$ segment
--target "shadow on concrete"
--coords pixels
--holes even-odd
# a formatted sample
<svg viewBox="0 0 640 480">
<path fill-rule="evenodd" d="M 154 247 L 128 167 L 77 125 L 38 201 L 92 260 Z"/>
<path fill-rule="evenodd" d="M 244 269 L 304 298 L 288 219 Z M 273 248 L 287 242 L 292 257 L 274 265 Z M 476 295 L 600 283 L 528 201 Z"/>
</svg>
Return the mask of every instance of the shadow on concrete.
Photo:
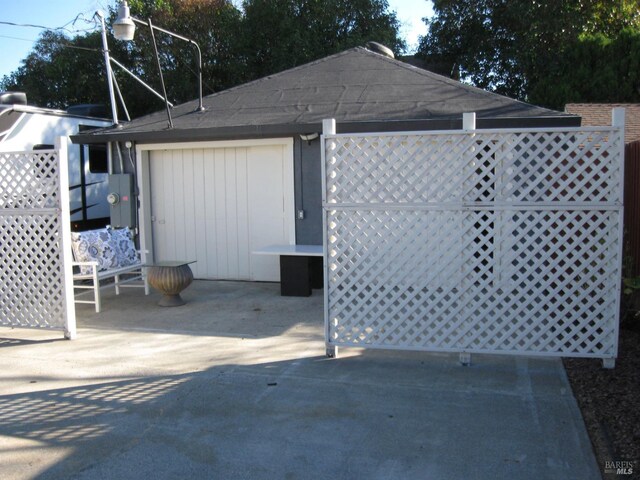
<svg viewBox="0 0 640 480">
<path fill-rule="evenodd" d="M 16 338 L 0 337 L 0 348 L 13 347 L 18 346 L 31 345 L 35 345 L 56 342 L 63 342 L 67 339 L 62 338 L 39 340 L 20 339 Z"/>
<path fill-rule="evenodd" d="M 302 333 L 322 336 L 323 316 L 323 290 L 314 290 L 312 297 L 280 297 L 280 283 L 273 283 L 197 280 L 181 294 L 187 304 L 179 307 L 163 307 L 156 305 L 162 296 L 154 291 L 147 297 L 140 288 L 123 289 L 117 297 L 112 287 L 103 288 L 101 313 L 96 313 L 92 304 L 76 304 L 77 327 L 171 333 L 178 334 L 247 338 L 264 338 L 278 336 L 296 327 Z"/>
<path fill-rule="evenodd" d="M 117 478 L 122 479 L 224 478 L 287 479 L 435 479 L 458 478 L 489 479 L 593 479 L 600 478 L 581 419 L 559 361 L 488 356 L 477 366 L 462 368 L 453 355 L 402 354 L 368 351 L 335 360 L 319 356 L 246 365 L 226 364 L 187 374 L 165 375 L 0 396 L 0 456 L 16 460 L 3 463 L 4 478 L 75 479 Z"/>
</svg>

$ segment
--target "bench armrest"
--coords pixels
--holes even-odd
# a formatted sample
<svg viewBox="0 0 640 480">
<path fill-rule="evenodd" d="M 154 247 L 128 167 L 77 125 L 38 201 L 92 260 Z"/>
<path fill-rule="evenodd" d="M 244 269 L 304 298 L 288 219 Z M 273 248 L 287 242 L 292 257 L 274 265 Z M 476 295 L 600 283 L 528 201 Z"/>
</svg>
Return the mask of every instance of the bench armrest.
<svg viewBox="0 0 640 480">
<path fill-rule="evenodd" d="M 72 264 L 74 266 L 93 266 L 97 267 L 99 265 L 98 262 L 94 261 L 84 261 L 80 262 L 76 261 L 73 261 Z"/>
</svg>

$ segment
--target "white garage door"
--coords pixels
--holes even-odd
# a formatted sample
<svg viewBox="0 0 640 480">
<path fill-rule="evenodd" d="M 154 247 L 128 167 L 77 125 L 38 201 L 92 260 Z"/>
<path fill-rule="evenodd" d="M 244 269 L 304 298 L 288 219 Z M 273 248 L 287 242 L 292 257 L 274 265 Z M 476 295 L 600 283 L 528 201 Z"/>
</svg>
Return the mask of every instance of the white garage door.
<svg viewBox="0 0 640 480">
<path fill-rule="evenodd" d="M 207 279 L 232 279 L 262 281 L 280 281 L 278 257 L 252 255 L 252 251 L 270 244 L 294 244 L 293 157 L 291 141 L 284 144 L 213 148 L 150 151 L 151 214 L 154 256 L 156 260 L 198 260 L 191 266 L 196 278 Z"/>
</svg>

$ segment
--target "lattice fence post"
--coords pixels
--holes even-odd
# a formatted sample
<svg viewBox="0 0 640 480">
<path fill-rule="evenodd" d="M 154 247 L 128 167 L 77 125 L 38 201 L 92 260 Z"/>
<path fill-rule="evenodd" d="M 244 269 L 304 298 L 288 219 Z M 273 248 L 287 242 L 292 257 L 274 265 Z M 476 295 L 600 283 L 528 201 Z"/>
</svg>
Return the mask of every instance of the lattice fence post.
<svg viewBox="0 0 640 480">
<path fill-rule="evenodd" d="M 476 129 L 476 113 L 474 112 L 470 112 L 468 113 L 463 113 L 463 130 L 472 131 Z"/>
<path fill-rule="evenodd" d="M 64 336 L 68 339 L 75 339 L 77 335 L 76 326 L 76 317 L 74 297 L 71 244 L 70 200 L 69 189 L 68 156 L 68 149 L 66 137 L 57 137 L 55 146 L 58 153 L 59 175 L 60 179 L 59 184 L 59 196 L 60 202 L 59 206 L 60 228 L 60 244 L 64 286 L 64 297 L 65 315 Z"/>
<path fill-rule="evenodd" d="M 473 132 L 476 128 L 476 112 L 467 112 L 463 114 L 463 123 L 462 127 L 464 131 Z M 465 351 L 459 353 L 459 363 L 464 366 L 470 366 L 472 361 L 470 352 L 463 352 Z"/>
<path fill-rule="evenodd" d="M 614 108 L 612 111 L 612 127 L 620 129 L 613 135 L 618 135 L 618 150 L 615 154 L 619 160 L 620 177 L 623 182 L 624 176 L 624 147 L 625 113 L 625 108 Z M 615 360 L 617 356 L 619 339 L 619 326 L 622 291 L 622 285 L 620 280 L 617 287 L 617 300 L 615 310 L 616 313 L 614 354 L 609 358 L 602 358 L 603 368 L 612 369 L 615 367 Z M 624 226 L 624 207 L 619 209 L 618 220 L 618 269 L 622 273 L 623 254 Z M 624 202 L 624 191 L 621 185 L 618 195 L 618 201 L 621 206 Z"/>
<path fill-rule="evenodd" d="M 338 354 L 338 347 L 331 342 L 330 333 L 328 300 L 329 284 L 329 276 L 327 250 L 327 237 L 325 233 L 323 236 L 323 262 L 325 309 L 324 310 L 325 336 L 326 356 L 333 358 L 337 358 Z M 327 137 L 336 134 L 336 123 L 335 119 L 323 119 L 323 133 L 321 145 L 326 146 Z M 321 150 L 322 160 L 322 200 L 323 206 L 326 206 L 327 199 L 326 196 L 326 159 L 327 149 L 326 147 Z M 326 208 L 323 208 L 323 232 L 327 232 L 327 215 Z M 335 142 L 332 144 L 335 149 Z M 330 145 L 329 150 L 333 150 Z"/>
</svg>

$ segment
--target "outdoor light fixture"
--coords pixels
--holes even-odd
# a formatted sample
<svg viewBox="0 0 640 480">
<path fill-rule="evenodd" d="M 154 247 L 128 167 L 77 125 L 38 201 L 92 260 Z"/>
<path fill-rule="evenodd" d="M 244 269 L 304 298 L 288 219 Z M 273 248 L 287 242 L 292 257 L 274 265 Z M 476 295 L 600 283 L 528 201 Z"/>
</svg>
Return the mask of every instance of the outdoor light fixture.
<svg viewBox="0 0 640 480">
<path fill-rule="evenodd" d="M 195 41 L 175 33 L 153 25 L 150 18 L 145 22 L 130 15 L 130 11 L 127 0 L 123 0 L 118 10 L 118 16 L 113 25 L 113 32 L 116 39 L 129 41 L 133 39 L 135 31 L 135 23 L 146 25 L 150 28 L 153 46 L 162 85 L 167 113 L 169 120 L 169 126 L 173 128 L 163 77 L 162 71 L 155 39 L 154 30 L 156 30 L 184 41 L 192 45 L 196 48 L 198 65 L 199 93 L 199 104 L 196 111 L 204 111 L 202 92 L 202 68 L 201 51 L 199 46 Z"/>
<path fill-rule="evenodd" d="M 318 138 L 319 136 L 320 135 L 316 132 L 308 134 L 301 134 L 300 136 L 301 140 L 305 141 L 310 142 Z"/>
<path fill-rule="evenodd" d="M 123 70 L 135 80 L 156 96 L 167 103 L 169 106 L 174 107 L 171 103 L 167 102 L 165 97 L 164 97 L 123 65 L 116 60 L 111 58 L 108 46 L 107 37 L 107 33 L 104 13 L 100 11 L 96 11 L 94 17 L 99 19 L 100 24 L 104 58 L 105 58 L 105 63 L 113 121 L 114 126 L 119 127 L 123 126 L 119 124 L 115 94 L 116 90 L 128 121 L 130 119 L 124 99 L 118 86 L 111 64 L 112 63 Z M 136 28 L 131 21 L 131 33 Z M 127 10 L 123 11 L 128 15 L 128 7 L 124 6 Z M 126 22 L 120 22 L 121 25 Z"/>
<path fill-rule="evenodd" d="M 115 38 L 122 40 L 130 41 L 133 40 L 135 31 L 135 24 L 130 15 L 130 10 L 126 1 L 120 5 L 118 12 L 118 18 L 114 21 L 112 26 Z"/>
<path fill-rule="evenodd" d="M 299 136 L 301 140 L 307 142 L 308 145 L 310 145 L 312 141 L 318 138 L 319 138 L 319 133 L 315 132 L 314 133 L 304 134 L 300 134 Z"/>
</svg>

